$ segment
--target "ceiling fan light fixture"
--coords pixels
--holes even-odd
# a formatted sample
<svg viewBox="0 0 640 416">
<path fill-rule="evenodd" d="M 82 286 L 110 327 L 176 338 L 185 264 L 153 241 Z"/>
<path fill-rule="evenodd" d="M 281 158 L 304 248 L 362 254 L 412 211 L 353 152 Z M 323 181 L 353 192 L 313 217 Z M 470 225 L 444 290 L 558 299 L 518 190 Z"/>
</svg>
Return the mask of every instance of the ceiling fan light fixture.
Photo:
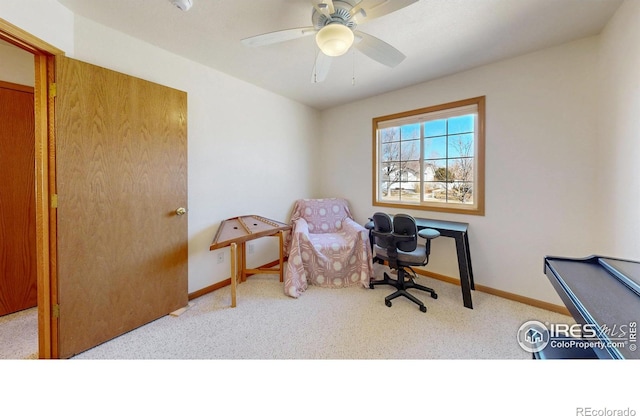
<svg viewBox="0 0 640 416">
<path fill-rule="evenodd" d="M 321 51 L 328 56 L 340 56 L 347 52 L 354 42 L 354 35 L 352 30 L 348 27 L 340 23 L 330 23 L 318 31 L 316 35 L 316 42 Z"/>
</svg>

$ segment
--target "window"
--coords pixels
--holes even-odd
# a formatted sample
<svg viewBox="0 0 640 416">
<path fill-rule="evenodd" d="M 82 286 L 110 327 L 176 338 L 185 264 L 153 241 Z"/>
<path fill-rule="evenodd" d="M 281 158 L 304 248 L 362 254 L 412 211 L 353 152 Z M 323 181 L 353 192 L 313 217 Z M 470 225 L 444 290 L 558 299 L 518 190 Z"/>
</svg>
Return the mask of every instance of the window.
<svg viewBox="0 0 640 416">
<path fill-rule="evenodd" d="M 485 96 L 469 99 L 373 119 L 373 152 L 374 156 L 373 187 L 373 206 L 396 207 L 484 215 L 484 134 Z"/>
</svg>

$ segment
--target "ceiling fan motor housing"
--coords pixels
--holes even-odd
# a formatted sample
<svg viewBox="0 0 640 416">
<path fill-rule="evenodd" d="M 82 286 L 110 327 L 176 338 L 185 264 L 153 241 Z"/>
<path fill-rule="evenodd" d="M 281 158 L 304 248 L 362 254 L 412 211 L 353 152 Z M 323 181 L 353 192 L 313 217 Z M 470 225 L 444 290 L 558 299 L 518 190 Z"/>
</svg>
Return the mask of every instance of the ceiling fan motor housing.
<svg viewBox="0 0 640 416">
<path fill-rule="evenodd" d="M 357 25 L 354 20 L 349 20 L 352 18 L 350 11 L 354 6 L 349 1 L 337 0 L 333 2 L 335 11 L 329 17 L 319 12 L 314 8 L 312 15 L 312 21 L 313 25 L 316 29 L 320 29 L 329 24 L 334 23 L 338 23 L 348 27 L 353 30 L 354 30 Z"/>
</svg>

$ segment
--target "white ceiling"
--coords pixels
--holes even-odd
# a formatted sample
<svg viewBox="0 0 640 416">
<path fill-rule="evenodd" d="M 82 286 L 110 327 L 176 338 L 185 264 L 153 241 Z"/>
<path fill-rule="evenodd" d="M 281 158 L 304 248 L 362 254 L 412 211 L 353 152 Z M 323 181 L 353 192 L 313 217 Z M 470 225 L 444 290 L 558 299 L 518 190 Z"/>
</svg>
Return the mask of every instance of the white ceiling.
<svg viewBox="0 0 640 416">
<path fill-rule="evenodd" d="M 623 0 L 421 0 L 403 9 L 359 25 L 357 29 L 382 39 L 408 56 L 401 64 L 392 69 L 378 63 L 356 51 L 334 59 L 329 75 L 323 83 L 312 84 L 312 71 L 317 50 L 313 36 L 259 48 L 250 48 L 240 43 L 241 39 L 268 32 L 311 25 L 312 6 L 310 0 L 193 0 L 194 6 L 184 13 L 166 0 L 57 0 L 62 4 L 78 14 L 172 52 L 318 109 L 323 109 L 419 83 L 482 65 L 599 33 Z M 355 86 L 351 81 L 355 73 Z"/>
</svg>

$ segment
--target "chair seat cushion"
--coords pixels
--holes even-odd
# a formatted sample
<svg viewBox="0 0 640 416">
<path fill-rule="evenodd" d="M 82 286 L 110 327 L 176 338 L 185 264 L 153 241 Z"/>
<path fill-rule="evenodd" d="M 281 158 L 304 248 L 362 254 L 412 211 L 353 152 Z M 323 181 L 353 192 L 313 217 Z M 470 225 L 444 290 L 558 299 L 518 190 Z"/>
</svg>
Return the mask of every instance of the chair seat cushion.
<svg viewBox="0 0 640 416">
<path fill-rule="evenodd" d="M 326 233 L 324 234 L 309 234 L 309 238 L 310 242 L 313 246 L 313 250 L 307 250 L 302 252 L 302 260 L 310 269 L 323 271 L 321 273 L 316 272 L 311 278 L 311 284 L 326 287 L 347 287 L 357 284 L 362 279 L 358 269 L 353 267 L 356 263 L 356 257 L 354 250 L 356 243 L 356 239 L 352 236 L 342 233 Z M 349 259 L 345 264 L 345 257 Z"/>
<path fill-rule="evenodd" d="M 323 287 L 336 288 L 342 288 L 360 284 L 365 285 L 369 280 L 372 272 L 369 268 L 370 257 L 367 253 L 366 241 L 360 233 L 351 234 L 344 233 L 303 234 L 293 246 L 287 264 L 285 279 L 285 290 L 289 296 L 297 297 L 307 288 L 307 284 Z"/>
<path fill-rule="evenodd" d="M 418 245 L 415 251 L 410 252 L 406 252 L 398 250 L 398 261 L 404 263 L 408 265 L 422 265 L 426 262 L 427 256 L 426 251 L 426 247 L 422 245 Z M 387 250 L 377 245 L 374 245 L 375 256 L 384 260 L 388 260 Z"/>
</svg>

